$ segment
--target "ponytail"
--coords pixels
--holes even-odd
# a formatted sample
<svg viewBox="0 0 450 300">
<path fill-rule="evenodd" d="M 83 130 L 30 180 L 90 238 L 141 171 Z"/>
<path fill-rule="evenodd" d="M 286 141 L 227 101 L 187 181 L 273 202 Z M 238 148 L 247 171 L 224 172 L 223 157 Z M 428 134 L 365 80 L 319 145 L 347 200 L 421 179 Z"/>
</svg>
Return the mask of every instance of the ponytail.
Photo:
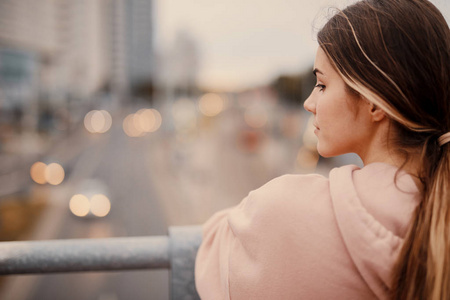
<svg viewBox="0 0 450 300">
<path fill-rule="evenodd" d="M 393 299 L 428 299 L 433 300 L 450 299 L 450 143 L 432 148 L 439 153 L 434 156 L 423 155 L 422 159 L 424 163 L 426 172 L 421 180 L 424 184 L 424 196 L 422 201 L 416 209 L 409 232 L 406 238 L 393 273 Z"/>
</svg>

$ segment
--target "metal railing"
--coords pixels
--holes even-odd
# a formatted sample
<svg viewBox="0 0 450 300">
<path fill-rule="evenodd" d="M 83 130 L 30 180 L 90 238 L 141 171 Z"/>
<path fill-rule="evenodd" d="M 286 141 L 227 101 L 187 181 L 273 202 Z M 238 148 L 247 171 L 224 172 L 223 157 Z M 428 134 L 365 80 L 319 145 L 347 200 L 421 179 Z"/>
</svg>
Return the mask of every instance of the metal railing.
<svg viewBox="0 0 450 300">
<path fill-rule="evenodd" d="M 0 242 L 0 275 L 70 272 L 131 270 L 144 269 L 170 269 L 170 294 L 172 300 L 185 299 L 200 299 L 195 288 L 194 273 L 195 257 L 202 238 L 200 226 L 188 226 L 184 227 L 170 227 L 168 236 L 135 237 L 92 239 L 80 239 L 37 241 Z"/>
</svg>

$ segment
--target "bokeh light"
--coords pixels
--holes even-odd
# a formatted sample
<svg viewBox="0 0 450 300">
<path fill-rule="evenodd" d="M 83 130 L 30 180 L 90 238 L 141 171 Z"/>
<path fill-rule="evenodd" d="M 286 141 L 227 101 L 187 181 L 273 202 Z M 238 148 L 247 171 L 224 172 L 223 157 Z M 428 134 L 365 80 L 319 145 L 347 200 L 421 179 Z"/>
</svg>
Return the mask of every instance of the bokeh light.
<svg viewBox="0 0 450 300">
<path fill-rule="evenodd" d="M 95 132 L 99 132 L 103 130 L 105 128 L 106 122 L 105 118 L 102 112 L 97 110 L 93 113 L 90 121 L 91 123 L 92 128 L 94 131 Z"/>
<path fill-rule="evenodd" d="M 59 185 L 63 181 L 65 177 L 65 173 L 64 169 L 60 164 L 56 163 L 52 163 L 48 165 L 40 161 L 33 164 L 30 169 L 30 175 L 33 181 L 39 184 L 44 184 L 48 183 L 52 185 Z"/>
<path fill-rule="evenodd" d="M 199 103 L 199 108 L 200 112 L 207 116 L 211 117 L 216 116 L 222 112 L 224 108 L 224 102 L 223 98 L 219 95 L 214 93 L 207 93 L 200 98 Z"/>
<path fill-rule="evenodd" d="M 84 122 L 84 123 L 86 130 L 92 133 L 96 132 L 92 126 L 91 120 L 93 115 L 96 111 L 92 110 L 94 111 L 90 111 L 85 115 Z"/>
<path fill-rule="evenodd" d="M 46 180 L 49 184 L 54 185 L 58 185 L 64 180 L 65 174 L 63 167 L 60 164 L 56 163 L 52 163 L 47 166 L 46 166 L 44 174 Z"/>
<path fill-rule="evenodd" d="M 111 207 L 110 200 L 105 195 L 101 194 L 97 194 L 91 197 L 90 210 L 92 214 L 98 217 L 103 217 L 107 215 L 110 211 Z"/>
<path fill-rule="evenodd" d="M 41 162 L 36 162 L 31 166 L 30 171 L 30 175 L 33 181 L 39 184 L 45 184 L 47 181 L 45 177 L 45 171 L 47 167 L 47 166 L 45 163 Z"/>
<path fill-rule="evenodd" d="M 155 109 L 141 109 L 134 115 L 136 115 L 133 120 L 134 124 L 134 126 L 139 127 L 143 132 L 148 133 L 157 131 L 160 127 L 162 123 L 162 118 L 160 113 Z"/>
<path fill-rule="evenodd" d="M 146 109 L 140 109 L 136 114 L 135 119 L 134 117 L 134 122 L 138 122 L 135 125 L 139 126 L 142 130 L 144 132 L 148 132 L 152 131 L 155 125 L 156 121 L 154 114 L 150 111 Z"/>
<path fill-rule="evenodd" d="M 75 194 L 71 199 L 69 203 L 69 207 L 71 212 L 75 215 L 79 217 L 82 217 L 87 216 L 90 210 L 90 203 L 89 199 L 85 196 L 81 194 Z"/>
<path fill-rule="evenodd" d="M 140 137 L 144 135 L 145 133 L 142 129 L 140 125 L 139 118 L 139 116 L 135 114 L 130 114 L 125 117 L 125 118 L 123 122 L 123 129 L 126 134 L 131 137 Z"/>
<path fill-rule="evenodd" d="M 108 131 L 111 127 L 112 125 L 112 118 L 109 112 L 105 110 L 92 110 L 85 115 L 84 122 L 85 127 L 89 132 L 94 133 L 104 133 Z"/>
<path fill-rule="evenodd" d="M 153 131 L 149 131 L 152 132 L 157 130 L 161 127 L 162 123 L 162 117 L 159 111 L 155 109 L 149 109 L 153 114 L 155 118 L 155 124 L 153 128 Z"/>
</svg>

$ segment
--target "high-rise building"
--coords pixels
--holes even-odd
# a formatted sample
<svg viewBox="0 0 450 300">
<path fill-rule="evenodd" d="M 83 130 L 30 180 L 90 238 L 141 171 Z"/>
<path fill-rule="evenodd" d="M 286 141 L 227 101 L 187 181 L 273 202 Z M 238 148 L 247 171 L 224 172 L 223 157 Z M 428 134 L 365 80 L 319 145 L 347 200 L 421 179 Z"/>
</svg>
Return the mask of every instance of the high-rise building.
<svg viewBox="0 0 450 300">
<path fill-rule="evenodd" d="M 127 77 L 132 94 L 148 94 L 153 82 L 153 33 L 152 0 L 128 0 L 124 2 L 126 13 L 125 15 L 126 53 Z"/>
<path fill-rule="evenodd" d="M 132 97 L 137 94 L 148 94 L 152 87 L 154 76 L 154 36 L 153 11 L 152 0 L 111 0 L 109 12 L 110 40 L 110 65 L 109 82 L 113 96 L 119 101 L 123 101 L 126 98 Z"/>
</svg>

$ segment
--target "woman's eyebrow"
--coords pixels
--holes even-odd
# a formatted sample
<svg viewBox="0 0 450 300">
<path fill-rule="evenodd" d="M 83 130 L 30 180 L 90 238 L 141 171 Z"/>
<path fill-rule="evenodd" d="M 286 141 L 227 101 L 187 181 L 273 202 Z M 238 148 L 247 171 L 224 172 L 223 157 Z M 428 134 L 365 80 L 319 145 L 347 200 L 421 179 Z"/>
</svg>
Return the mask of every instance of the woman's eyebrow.
<svg viewBox="0 0 450 300">
<path fill-rule="evenodd" d="M 317 76 L 317 73 L 324 75 L 323 72 L 322 73 L 319 69 L 315 68 L 313 71 L 314 76 Z"/>
</svg>

